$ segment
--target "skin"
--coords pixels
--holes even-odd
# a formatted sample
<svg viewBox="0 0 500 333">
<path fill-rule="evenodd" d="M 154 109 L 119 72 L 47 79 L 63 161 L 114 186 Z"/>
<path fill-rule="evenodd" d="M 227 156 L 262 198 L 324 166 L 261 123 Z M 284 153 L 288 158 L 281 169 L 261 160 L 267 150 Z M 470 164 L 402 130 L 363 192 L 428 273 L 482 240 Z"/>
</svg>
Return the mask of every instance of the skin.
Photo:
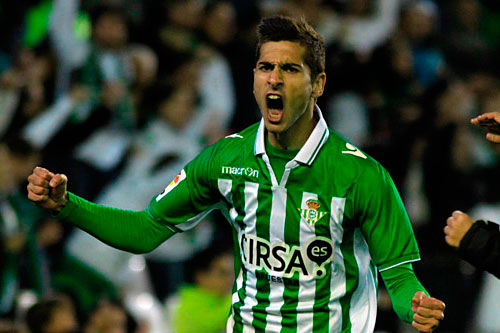
<svg viewBox="0 0 500 333">
<path fill-rule="evenodd" d="M 314 106 L 317 100 L 323 93 L 326 81 L 326 73 L 321 73 L 311 79 L 310 68 L 304 61 L 305 47 L 296 42 L 284 41 L 268 42 L 262 44 L 259 58 L 254 69 L 254 95 L 263 117 L 268 139 L 273 146 L 283 149 L 298 149 L 302 147 L 317 124 L 317 120 L 314 116 Z M 28 198 L 41 207 L 58 212 L 65 204 L 68 198 L 66 190 L 67 182 L 66 176 L 61 174 L 55 174 L 43 168 L 37 167 L 29 177 Z M 412 326 L 420 332 L 432 332 L 444 317 L 445 303 L 435 298 L 427 296 L 419 290 L 412 299 L 412 309 L 414 313 Z M 283 103 L 283 110 L 270 110 L 267 105 L 267 94 L 273 94 L 281 96 Z"/>
<path fill-rule="evenodd" d="M 84 331 L 86 333 L 124 333 L 128 330 L 126 328 L 127 320 L 126 313 L 121 307 L 111 304 L 104 304 L 99 307 L 92 313 L 87 326 Z"/>
<path fill-rule="evenodd" d="M 426 296 L 423 291 L 417 291 L 412 299 L 412 310 L 414 313 L 412 325 L 414 328 L 420 332 L 433 332 L 435 328 L 439 325 L 440 321 L 444 319 L 444 314 L 445 304 L 441 301 L 435 298 Z"/>
<path fill-rule="evenodd" d="M 58 308 L 52 313 L 50 321 L 46 324 L 44 328 L 44 332 L 61 333 L 73 331 L 78 328 L 78 324 L 74 312 L 71 310 L 63 307 Z"/>
<path fill-rule="evenodd" d="M 65 205 L 68 199 L 67 188 L 67 177 L 63 174 L 55 174 L 44 168 L 40 167 L 35 167 L 32 174 L 28 178 L 28 183 L 27 187 L 28 193 L 28 198 L 38 206 L 42 208 L 56 212 L 59 212 Z"/>
<path fill-rule="evenodd" d="M 203 289 L 222 297 L 226 296 L 230 294 L 233 281 L 234 272 L 233 269 L 233 255 L 230 253 L 225 253 L 214 259 L 208 270 L 198 272 L 195 278 L 196 284 Z"/>
<path fill-rule="evenodd" d="M 270 143 L 274 146 L 284 149 L 298 149 L 305 143 L 317 123 L 313 112 L 315 103 L 318 97 L 322 95 L 326 81 L 326 73 L 320 73 L 313 79 L 310 74 L 310 68 L 305 63 L 304 59 L 305 47 L 296 42 L 280 41 L 278 42 L 267 42 L 262 44 L 258 61 L 254 70 L 254 95 L 262 114 Z M 276 94 L 281 96 L 284 104 L 284 109 L 280 111 L 270 110 L 267 106 L 266 98 L 268 94 Z"/>
<path fill-rule="evenodd" d="M 495 121 L 500 124 L 500 113 L 498 112 L 489 112 L 478 116 L 478 117 L 471 119 L 471 122 L 473 125 L 480 126 L 479 124 L 481 120 L 491 119 Z M 489 132 L 489 133 L 486 134 L 486 139 L 494 143 L 500 143 L 500 135 Z"/>
<path fill-rule="evenodd" d="M 451 216 L 447 220 L 447 224 L 444 228 L 445 240 L 449 245 L 453 247 L 458 248 L 464 236 L 471 227 L 474 222 L 468 215 L 458 210 L 453 212 Z"/>
</svg>

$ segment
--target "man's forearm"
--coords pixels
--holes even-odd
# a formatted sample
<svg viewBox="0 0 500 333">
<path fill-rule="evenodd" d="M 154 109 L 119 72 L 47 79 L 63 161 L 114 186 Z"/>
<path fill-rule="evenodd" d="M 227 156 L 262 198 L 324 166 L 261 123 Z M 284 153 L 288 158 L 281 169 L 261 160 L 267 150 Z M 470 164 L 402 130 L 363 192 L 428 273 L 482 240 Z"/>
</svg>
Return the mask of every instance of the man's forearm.
<svg viewBox="0 0 500 333">
<path fill-rule="evenodd" d="M 85 200 L 69 192 L 69 200 L 56 217 L 68 221 L 107 244 L 118 249 L 134 253 L 144 253 L 149 252 L 176 233 L 173 227 L 168 227 L 153 219 L 146 210 L 140 211 L 133 211 L 117 209 L 98 205 Z"/>
<path fill-rule="evenodd" d="M 428 295 L 425 289 L 417 279 L 413 271 L 411 264 L 403 264 L 381 272 L 381 274 L 392 302 L 393 308 L 400 319 L 408 323 L 411 323 L 413 319 L 412 304 L 412 298 L 417 291 L 423 291 Z"/>
</svg>

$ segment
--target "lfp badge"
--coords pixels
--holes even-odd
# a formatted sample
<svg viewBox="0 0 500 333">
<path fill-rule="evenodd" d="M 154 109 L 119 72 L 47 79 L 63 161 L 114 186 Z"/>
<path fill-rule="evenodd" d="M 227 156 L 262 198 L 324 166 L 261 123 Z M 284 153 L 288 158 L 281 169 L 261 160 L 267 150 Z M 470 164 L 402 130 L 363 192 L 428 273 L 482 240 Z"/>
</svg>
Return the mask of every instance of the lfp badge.
<svg viewBox="0 0 500 333">
<path fill-rule="evenodd" d="M 313 225 L 323 217 L 327 214 L 327 212 L 321 211 L 319 211 L 320 205 L 317 200 L 311 199 L 306 201 L 306 206 L 309 208 L 305 209 L 298 208 L 300 214 L 308 224 Z"/>
</svg>

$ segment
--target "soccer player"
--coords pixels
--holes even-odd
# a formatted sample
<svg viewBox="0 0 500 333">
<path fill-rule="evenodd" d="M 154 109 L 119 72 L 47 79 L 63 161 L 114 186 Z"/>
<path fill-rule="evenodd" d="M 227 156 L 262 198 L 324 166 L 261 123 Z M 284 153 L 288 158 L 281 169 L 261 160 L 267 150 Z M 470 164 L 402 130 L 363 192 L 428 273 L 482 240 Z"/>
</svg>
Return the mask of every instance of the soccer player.
<svg viewBox="0 0 500 333">
<path fill-rule="evenodd" d="M 136 212 L 100 206 L 89 202 L 66 190 L 67 176 L 37 167 L 29 178 L 28 197 L 40 206 L 55 211 L 60 219 L 65 219 L 114 247 L 137 253 L 148 252 L 173 235 L 194 227 L 199 219 L 212 209 L 221 209 L 233 227 L 235 254 L 235 281 L 227 332 L 372 332 L 375 324 L 377 300 L 377 272 L 380 271 L 391 297 L 394 309 L 400 318 L 422 332 L 431 332 L 444 317 L 444 303 L 429 296 L 414 274 L 411 263 L 419 259 L 419 253 L 410 222 L 401 199 L 388 173 L 381 165 L 328 128 L 316 101 L 322 95 L 326 82 L 324 45 L 321 37 L 305 21 L 282 17 L 270 17 L 262 20 L 258 28 L 257 62 L 254 71 L 254 94 L 262 115 L 262 120 L 239 133 L 231 135 L 208 147 L 184 167 L 162 193 L 153 198 L 145 210 Z"/>
</svg>

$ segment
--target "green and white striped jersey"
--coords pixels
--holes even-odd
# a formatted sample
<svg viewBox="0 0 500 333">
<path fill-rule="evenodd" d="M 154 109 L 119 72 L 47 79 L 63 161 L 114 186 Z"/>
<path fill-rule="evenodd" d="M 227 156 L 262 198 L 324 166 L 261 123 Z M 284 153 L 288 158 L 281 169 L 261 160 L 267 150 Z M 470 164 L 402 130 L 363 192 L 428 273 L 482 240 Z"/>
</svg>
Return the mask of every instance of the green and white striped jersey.
<svg viewBox="0 0 500 333">
<path fill-rule="evenodd" d="M 305 144 L 293 159 L 287 163 L 281 180 L 276 178 L 265 150 L 265 130 L 263 122 L 222 139 L 206 149 L 187 165 L 162 193 L 152 200 L 148 209 L 151 215 L 175 231 L 183 231 L 191 228 L 212 209 L 220 208 L 233 226 L 236 250 L 236 277 L 232 300 L 232 309 L 227 332 L 373 332 L 376 316 L 377 270 L 385 270 L 401 264 L 419 260 L 419 253 L 410 222 L 401 199 L 387 171 L 377 162 L 328 128 L 317 106 L 319 122 Z"/>
</svg>

